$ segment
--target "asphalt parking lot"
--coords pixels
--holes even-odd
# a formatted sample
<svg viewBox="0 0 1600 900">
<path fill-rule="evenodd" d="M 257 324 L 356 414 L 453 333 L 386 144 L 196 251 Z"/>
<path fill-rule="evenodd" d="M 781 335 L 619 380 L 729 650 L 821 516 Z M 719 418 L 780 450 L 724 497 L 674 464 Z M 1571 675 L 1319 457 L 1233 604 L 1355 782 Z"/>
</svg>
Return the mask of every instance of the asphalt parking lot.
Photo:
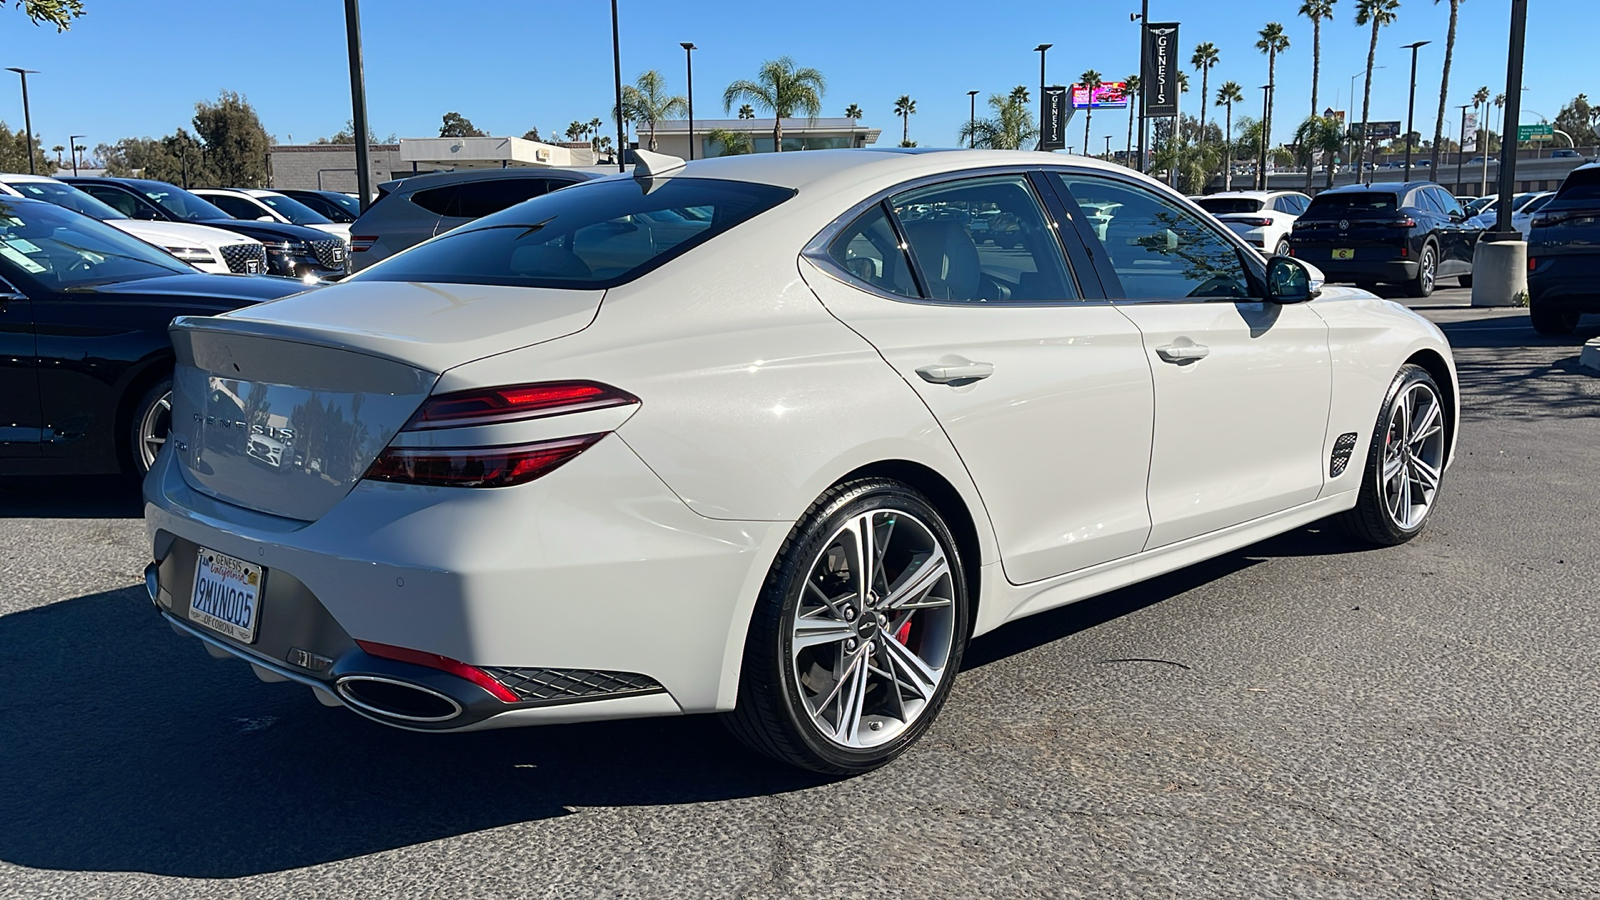
<svg viewBox="0 0 1600 900">
<path fill-rule="evenodd" d="M 1419 305 L 1451 335 L 1465 390 L 1461 447 L 1429 531 L 1406 546 L 1372 552 L 1316 525 L 1158 580 L 1012 625 L 975 643 L 947 708 L 918 750 L 876 774 L 834 783 L 783 770 L 738 748 L 711 719 L 656 720 L 439 737 L 396 732 L 315 703 L 303 688 L 259 683 L 241 663 L 216 661 L 154 617 L 138 580 L 146 555 L 135 487 L 115 480 L 0 481 L 0 897 L 1020 897 L 1600 897 L 1600 698 L 1596 578 L 1600 570 L 1600 380 L 1577 369 L 1578 341 L 1538 338 L 1522 311 L 1463 308 L 1466 291 L 1448 290 Z"/>
</svg>

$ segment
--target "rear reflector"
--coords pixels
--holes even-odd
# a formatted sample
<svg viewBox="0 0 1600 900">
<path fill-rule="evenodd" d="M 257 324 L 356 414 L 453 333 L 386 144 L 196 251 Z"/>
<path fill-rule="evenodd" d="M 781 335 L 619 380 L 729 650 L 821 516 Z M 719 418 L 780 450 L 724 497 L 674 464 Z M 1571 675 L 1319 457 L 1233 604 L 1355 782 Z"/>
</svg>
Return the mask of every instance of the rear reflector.
<svg viewBox="0 0 1600 900">
<path fill-rule="evenodd" d="M 357 644 L 363 651 L 372 656 L 432 668 L 467 680 L 482 688 L 503 702 L 510 703 L 519 702 L 520 698 L 508 688 L 494 679 L 482 670 L 453 659 L 434 654 L 386 644 L 356 640 Z"/>
<path fill-rule="evenodd" d="M 605 434 L 591 434 L 523 445 L 453 448 L 387 447 L 363 476 L 369 480 L 406 484 L 448 487 L 508 487 L 530 482 L 556 469 L 600 440 Z"/>
<path fill-rule="evenodd" d="M 430 397 L 404 427 L 408 431 L 493 424 L 639 403 L 639 399 L 620 389 L 589 381 L 539 383 L 460 391 Z"/>
<path fill-rule="evenodd" d="M 364 252 L 370 250 L 378 238 L 375 236 L 358 236 L 352 235 L 350 239 L 350 252 Z"/>
<path fill-rule="evenodd" d="M 1529 257 L 1528 262 L 1528 269 L 1531 273 L 1536 267 L 1537 263 L 1537 259 L 1533 257 Z"/>
</svg>

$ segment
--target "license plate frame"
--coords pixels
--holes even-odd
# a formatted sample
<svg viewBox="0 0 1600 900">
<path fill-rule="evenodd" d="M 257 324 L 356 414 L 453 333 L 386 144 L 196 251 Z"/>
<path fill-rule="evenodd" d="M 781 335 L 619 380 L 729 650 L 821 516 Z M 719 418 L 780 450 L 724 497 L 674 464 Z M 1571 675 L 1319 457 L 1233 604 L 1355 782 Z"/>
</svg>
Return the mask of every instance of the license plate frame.
<svg viewBox="0 0 1600 900">
<path fill-rule="evenodd" d="M 191 621 L 209 630 L 245 644 L 254 644 L 259 633 L 261 597 L 266 571 L 264 567 L 203 547 L 197 549 L 195 570 L 187 617 Z"/>
<path fill-rule="evenodd" d="M 1352 248 L 1333 248 L 1331 258 L 1335 260 L 1353 260 L 1355 257 L 1355 250 Z"/>
</svg>

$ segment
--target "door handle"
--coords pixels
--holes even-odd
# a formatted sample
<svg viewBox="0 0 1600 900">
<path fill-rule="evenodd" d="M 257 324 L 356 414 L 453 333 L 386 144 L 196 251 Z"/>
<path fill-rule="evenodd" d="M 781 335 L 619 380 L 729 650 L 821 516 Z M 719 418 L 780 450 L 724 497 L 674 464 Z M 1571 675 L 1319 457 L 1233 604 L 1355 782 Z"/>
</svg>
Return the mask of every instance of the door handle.
<svg viewBox="0 0 1600 900">
<path fill-rule="evenodd" d="M 1210 351 L 1208 346 L 1193 343 L 1185 339 L 1175 343 L 1156 348 L 1158 354 L 1165 362 L 1178 363 L 1196 361 L 1207 357 Z"/>
<path fill-rule="evenodd" d="M 984 362 L 971 362 L 962 364 L 931 364 L 920 367 L 915 370 L 918 375 L 927 382 L 935 384 L 952 384 L 965 383 L 983 379 L 993 374 L 994 365 Z"/>
</svg>

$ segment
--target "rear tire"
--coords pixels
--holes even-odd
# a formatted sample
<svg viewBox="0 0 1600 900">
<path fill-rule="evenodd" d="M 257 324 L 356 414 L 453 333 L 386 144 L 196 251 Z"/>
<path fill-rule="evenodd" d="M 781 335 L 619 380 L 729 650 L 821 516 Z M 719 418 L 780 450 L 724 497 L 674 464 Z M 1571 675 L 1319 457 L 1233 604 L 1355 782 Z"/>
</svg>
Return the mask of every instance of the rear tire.
<svg viewBox="0 0 1600 900">
<path fill-rule="evenodd" d="M 954 537 L 937 510 L 919 492 L 893 479 L 867 478 L 836 485 L 816 500 L 794 527 L 775 560 L 753 614 L 746 641 L 736 708 L 723 721 L 740 742 L 783 763 L 827 775 L 856 775 L 885 765 L 909 748 L 928 729 L 950 692 L 969 634 L 969 607 L 962 561 Z M 861 556 L 877 560 L 860 566 Z"/>
<path fill-rule="evenodd" d="M 1459 276 L 1458 281 L 1461 288 L 1471 288 L 1473 283 L 1473 278 L 1471 274 L 1467 275 Z"/>
<path fill-rule="evenodd" d="M 1535 331 L 1542 335 L 1551 336 L 1570 336 L 1575 332 L 1581 313 L 1567 310 L 1551 309 L 1540 302 L 1530 302 L 1529 312 L 1531 323 Z"/>
<path fill-rule="evenodd" d="M 1448 449 L 1449 412 L 1443 401 L 1443 393 L 1430 374 L 1419 366 L 1407 364 L 1395 375 L 1377 418 L 1369 446 L 1356 506 L 1342 515 L 1340 523 L 1353 537 L 1380 546 L 1392 546 L 1409 541 L 1421 532 L 1436 504 Z"/>
<path fill-rule="evenodd" d="M 141 477 L 148 473 L 154 462 L 156 455 L 167 440 L 171 425 L 171 402 L 172 378 L 164 378 L 149 388 L 136 403 L 133 409 L 128 437 L 128 449 L 134 473 Z"/>
<path fill-rule="evenodd" d="M 1287 240 L 1280 240 L 1275 250 L 1275 256 L 1289 256 L 1291 249 L 1290 245 Z"/>
<path fill-rule="evenodd" d="M 1405 285 L 1408 296 L 1415 298 L 1425 298 L 1431 296 L 1434 290 L 1437 270 L 1438 251 L 1433 244 L 1429 243 L 1424 246 L 1419 258 L 1417 275 Z"/>
</svg>

